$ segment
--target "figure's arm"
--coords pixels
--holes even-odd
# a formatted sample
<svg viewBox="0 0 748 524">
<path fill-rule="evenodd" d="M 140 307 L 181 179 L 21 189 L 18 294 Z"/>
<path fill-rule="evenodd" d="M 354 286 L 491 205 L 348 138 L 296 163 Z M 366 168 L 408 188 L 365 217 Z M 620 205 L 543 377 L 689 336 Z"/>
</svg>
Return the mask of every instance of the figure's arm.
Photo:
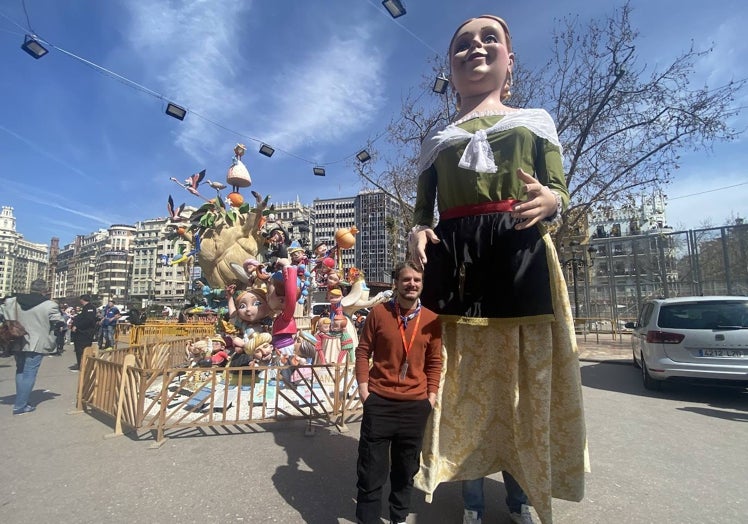
<svg viewBox="0 0 748 524">
<path fill-rule="evenodd" d="M 234 293 L 236 289 L 235 284 L 231 284 L 225 288 L 225 292 L 227 300 L 229 317 L 231 318 L 235 317 L 236 311 L 236 306 L 233 299 Z"/>
<path fill-rule="evenodd" d="M 284 308 L 282 314 L 284 318 L 288 320 L 293 319 L 296 307 L 297 285 L 297 270 L 295 266 L 288 266 L 283 269 L 284 279 L 284 285 L 285 299 Z"/>
<path fill-rule="evenodd" d="M 411 259 L 417 266 L 422 267 L 428 262 L 425 253 L 427 242 L 438 243 L 439 240 L 432 228 L 434 217 L 434 211 L 437 189 L 437 174 L 433 165 L 419 174 L 416 201 L 414 208 L 414 226 L 408 237 L 408 249 Z"/>
</svg>

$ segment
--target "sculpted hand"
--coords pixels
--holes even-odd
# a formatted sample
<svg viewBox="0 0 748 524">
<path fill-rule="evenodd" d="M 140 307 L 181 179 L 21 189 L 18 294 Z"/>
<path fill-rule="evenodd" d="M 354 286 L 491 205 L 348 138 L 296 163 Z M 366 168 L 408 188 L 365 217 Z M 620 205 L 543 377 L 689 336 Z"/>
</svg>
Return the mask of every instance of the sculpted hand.
<svg viewBox="0 0 748 524">
<path fill-rule="evenodd" d="M 517 177 L 524 183 L 523 190 L 527 197 L 527 199 L 515 205 L 511 214 L 512 218 L 521 220 L 514 228 L 520 230 L 530 228 L 543 219 L 553 215 L 557 209 L 557 203 L 555 195 L 548 187 L 543 185 L 530 175 L 526 173 L 521 169 L 517 169 Z"/>
<path fill-rule="evenodd" d="M 411 231 L 409 238 L 409 249 L 411 260 L 422 270 L 427 262 L 427 258 L 425 252 L 428 241 L 434 244 L 441 242 L 431 227 L 415 231 Z"/>
</svg>

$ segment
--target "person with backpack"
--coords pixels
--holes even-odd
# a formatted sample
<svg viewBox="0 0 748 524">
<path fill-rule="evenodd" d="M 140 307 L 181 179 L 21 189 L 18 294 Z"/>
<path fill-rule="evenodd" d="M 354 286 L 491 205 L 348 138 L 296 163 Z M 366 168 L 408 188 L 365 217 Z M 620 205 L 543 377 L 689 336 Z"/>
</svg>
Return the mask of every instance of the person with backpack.
<svg viewBox="0 0 748 524">
<path fill-rule="evenodd" d="M 27 331 L 26 335 L 15 341 L 10 349 L 16 360 L 16 395 L 13 407 L 13 415 L 21 415 L 33 412 L 37 407 L 29 404 L 30 395 L 33 390 L 40 365 L 44 356 L 52 354 L 57 349 L 55 329 L 63 319 L 57 303 L 48 299 L 47 283 L 42 279 L 32 281 L 29 293 L 22 293 L 6 298 L 0 306 L 0 318 L 19 321 Z"/>
</svg>

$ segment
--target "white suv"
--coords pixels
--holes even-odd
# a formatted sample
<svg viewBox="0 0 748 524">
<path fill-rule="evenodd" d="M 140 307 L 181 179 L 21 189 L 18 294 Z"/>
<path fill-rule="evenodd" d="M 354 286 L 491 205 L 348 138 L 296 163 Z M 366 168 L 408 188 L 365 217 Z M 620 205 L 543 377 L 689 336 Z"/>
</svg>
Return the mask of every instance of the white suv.
<svg viewBox="0 0 748 524">
<path fill-rule="evenodd" d="M 700 296 L 652 300 L 645 303 L 637 322 L 625 324 L 627 328 L 633 329 L 632 344 L 634 365 L 641 368 L 644 385 L 646 389 L 659 389 L 663 381 L 670 379 L 727 381 L 731 384 L 748 387 L 748 297 L 724 296 Z"/>
</svg>

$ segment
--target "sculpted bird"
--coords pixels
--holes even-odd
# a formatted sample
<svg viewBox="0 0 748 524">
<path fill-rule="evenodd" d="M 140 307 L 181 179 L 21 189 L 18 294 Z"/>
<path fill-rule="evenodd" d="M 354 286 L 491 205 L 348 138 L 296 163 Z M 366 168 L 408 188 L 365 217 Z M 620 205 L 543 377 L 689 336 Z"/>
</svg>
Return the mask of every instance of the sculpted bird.
<svg viewBox="0 0 748 524">
<path fill-rule="evenodd" d="M 201 171 L 192 175 L 185 180 L 185 188 L 191 193 L 197 196 L 200 196 L 197 190 L 198 186 L 205 176 L 206 170 Z"/>
<path fill-rule="evenodd" d="M 206 180 L 206 182 L 210 187 L 214 189 L 218 192 L 224 189 L 228 186 L 226 184 L 219 182 L 215 182 L 210 180 Z"/>
<path fill-rule="evenodd" d="M 170 220 L 174 222 L 178 222 L 188 220 L 184 217 L 181 214 L 185 207 L 185 203 L 183 203 L 177 208 L 174 207 L 174 203 L 173 199 L 171 195 L 169 195 L 167 204 L 167 208 L 169 215 Z"/>
</svg>

